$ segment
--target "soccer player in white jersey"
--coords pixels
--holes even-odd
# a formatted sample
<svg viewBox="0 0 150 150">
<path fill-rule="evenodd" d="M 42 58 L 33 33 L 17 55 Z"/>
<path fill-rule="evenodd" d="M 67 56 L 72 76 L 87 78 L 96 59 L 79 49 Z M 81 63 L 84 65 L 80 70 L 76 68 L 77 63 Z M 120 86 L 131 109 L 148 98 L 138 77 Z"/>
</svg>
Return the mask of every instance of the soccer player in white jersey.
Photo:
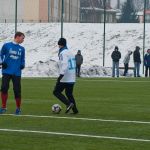
<svg viewBox="0 0 150 150">
<path fill-rule="evenodd" d="M 73 94 L 73 90 L 75 82 L 75 78 L 76 78 L 75 72 L 76 66 L 75 57 L 68 49 L 66 43 L 67 43 L 65 38 L 60 38 L 58 42 L 59 50 L 58 57 L 59 55 L 59 76 L 57 80 L 56 85 L 54 89 L 53 93 L 59 100 L 65 104 L 67 108 L 65 113 L 68 113 L 72 108 L 73 114 L 77 114 L 78 112 Z M 61 93 L 65 90 L 65 95 Z"/>
</svg>

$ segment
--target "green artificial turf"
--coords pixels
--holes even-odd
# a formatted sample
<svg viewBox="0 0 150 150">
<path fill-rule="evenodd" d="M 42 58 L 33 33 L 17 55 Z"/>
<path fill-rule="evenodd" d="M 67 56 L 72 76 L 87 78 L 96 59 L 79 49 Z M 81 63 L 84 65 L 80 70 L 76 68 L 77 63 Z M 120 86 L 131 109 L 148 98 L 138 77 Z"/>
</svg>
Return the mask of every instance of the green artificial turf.
<svg viewBox="0 0 150 150">
<path fill-rule="evenodd" d="M 47 149 L 56 150 L 65 150 L 69 149 L 74 150 L 150 150 L 150 141 L 147 142 L 143 141 L 133 141 L 122 139 L 114 139 L 90 137 L 90 135 L 95 136 L 116 137 L 120 138 L 141 139 L 150 140 L 150 79 L 148 78 L 120 78 L 116 79 L 108 78 L 83 78 L 78 79 L 74 89 L 74 95 L 79 111 L 78 115 L 65 114 L 65 106 L 52 95 L 56 80 L 51 78 L 22 78 L 22 115 L 34 115 L 32 116 L 12 116 L 7 114 L 13 114 L 15 111 L 15 102 L 13 96 L 12 84 L 10 84 L 9 97 L 7 105 L 7 112 L 6 115 L 0 115 L 0 129 L 5 129 L 18 130 L 11 132 L 0 130 L 0 150 L 49 150 Z M 53 114 L 51 111 L 51 105 L 58 103 L 62 106 L 62 110 L 60 114 Z M 66 135 L 59 135 L 50 134 L 50 132 L 55 133 L 66 133 L 73 134 L 72 136 Z M 48 134 L 42 133 L 36 133 L 24 132 L 25 130 L 30 131 L 48 132 Z M 142 123 L 134 122 L 118 122 L 123 120 L 130 121 L 139 121 Z M 75 135 L 89 135 L 89 137 L 80 137 Z M 37 116 L 47 116 L 41 118 Z M 16 132 L 19 130 L 24 130 L 21 132 Z M 84 118 L 82 119 L 73 119 L 76 118 Z M 103 119 L 106 121 L 99 120 L 97 119 Z M 68 117 L 66 118 L 59 118 L 61 117 Z M 143 123 L 148 121 L 149 123 Z M 96 119 L 98 120 L 91 120 Z"/>
</svg>

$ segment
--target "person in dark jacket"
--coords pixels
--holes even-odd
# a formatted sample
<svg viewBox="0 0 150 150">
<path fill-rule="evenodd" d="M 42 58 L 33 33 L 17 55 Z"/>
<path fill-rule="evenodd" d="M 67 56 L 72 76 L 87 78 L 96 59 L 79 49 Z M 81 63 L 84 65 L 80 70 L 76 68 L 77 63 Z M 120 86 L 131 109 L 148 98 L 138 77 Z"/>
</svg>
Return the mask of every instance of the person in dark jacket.
<svg viewBox="0 0 150 150">
<path fill-rule="evenodd" d="M 112 72 L 112 77 L 115 77 L 115 68 L 116 70 L 116 74 L 118 78 L 119 76 L 119 61 L 121 57 L 121 54 L 119 50 L 118 46 L 115 46 L 115 48 L 111 55 L 112 61 L 113 61 Z"/>
<path fill-rule="evenodd" d="M 148 49 L 147 52 L 147 54 L 145 54 L 144 58 L 145 72 L 145 77 L 147 77 L 148 75 L 148 71 L 149 69 L 149 78 L 150 76 L 150 49 Z"/>
<path fill-rule="evenodd" d="M 81 50 L 78 50 L 77 54 L 75 55 L 76 65 L 76 74 L 79 78 L 80 76 L 80 74 L 81 66 L 83 62 L 83 56 L 81 54 Z"/>
<path fill-rule="evenodd" d="M 140 52 L 140 47 L 138 46 L 137 45 L 133 54 L 134 66 L 134 77 L 140 77 L 140 72 L 139 74 L 140 70 L 141 59 L 140 56 L 141 58 L 140 54 L 139 50 Z"/>
<path fill-rule="evenodd" d="M 2 46 L 1 53 L 2 75 L 1 92 L 2 106 L 0 109 L 0 114 L 1 114 L 5 113 L 7 109 L 6 105 L 8 97 L 8 93 L 9 85 L 10 80 L 12 80 L 13 84 L 14 95 L 16 102 L 16 109 L 15 114 L 18 115 L 21 113 L 21 108 L 20 110 L 21 102 L 21 70 L 24 69 L 25 65 L 25 49 L 20 44 L 24 41 L 25 35 L 21 32 L 16 32 L 15 37 L 14 35 L 14 40 L 15 41 L 6 43 Z"/>
</svg>

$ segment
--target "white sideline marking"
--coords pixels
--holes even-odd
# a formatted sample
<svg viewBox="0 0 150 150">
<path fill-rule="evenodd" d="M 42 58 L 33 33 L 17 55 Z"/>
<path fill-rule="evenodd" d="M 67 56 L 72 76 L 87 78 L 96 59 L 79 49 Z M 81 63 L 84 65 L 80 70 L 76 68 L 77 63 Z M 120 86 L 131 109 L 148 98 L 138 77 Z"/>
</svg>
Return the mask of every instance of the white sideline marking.
<svg viewBox="0 0 150 150">
<path fill-rule="evenodd" d="M 128 123 L 143 124 L 150 124 L 150 122 L 146 121 L 136 121 L 122 120 L 113 120 L 99 119 L 89 118 L 85 118 L 71 117 L 65 117 L 51 116 L 45 116 L 31 115 L 22 115 L 8 114 L 4 114 L 0 116 L 6 115 L 4 116 L 9 116 L 24 117 L 39 118 L 47 118 L 62 119 L 77 120 L 93 121 L 108 122 L 124 123 Z"/>
<path fill-rule="evenodd" d="M 28 130 L 24 130 L 8 129 L 0 129 L 0 131 L 8 132 L 12 132 L 27 133 L 35 133 L 42 134 L 57 135 L 69 136 L 82 137 L 92 138 L 105 139 L 120 140 L 131 141 L 146 142 L 150 142 L 150 140 L 148 139 L 142 139 L 126 138 L 117 137 L 101 136 L 95 135 L 79 134 L 68 133 L 56 132 L 40 131 Z"/>
</svg>

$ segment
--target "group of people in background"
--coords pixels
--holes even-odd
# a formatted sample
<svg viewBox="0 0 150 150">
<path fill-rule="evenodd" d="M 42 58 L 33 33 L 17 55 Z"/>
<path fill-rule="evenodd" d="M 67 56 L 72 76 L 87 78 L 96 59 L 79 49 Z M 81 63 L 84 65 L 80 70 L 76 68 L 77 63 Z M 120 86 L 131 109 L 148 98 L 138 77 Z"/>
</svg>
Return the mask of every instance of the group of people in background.
<svg viewBox="0 0 150 150">
<path fill-rule="evenodd" d="M 138 46 L 137 45 L 134 51 L 135 52 L 130 51 L 130 49 L 125 56 L 123 61 L 124 65 L 124 71 L 123 76 L 127 76 L 128 71 L 129 67 L 130 57 L 132 54 L 133 53 L 134 68 L 133 67 L 134 71 L 134 77 L 140 77 L 140 66 L 141 62 L 140 47 Z M 119 62 L 121 58 L 121 52 L 119 50 L 118 46 L 115 46 L 115 48 L 111 55 L 112 61 L 112 77 L 119 77 Z M 148 49 L 147 52 L 144 57 L 145 74 L 145 77 L 148 77 L 148 70 L 149 72 L 149 78 L 150 76 L 150 49 Z"/>
</svg>

